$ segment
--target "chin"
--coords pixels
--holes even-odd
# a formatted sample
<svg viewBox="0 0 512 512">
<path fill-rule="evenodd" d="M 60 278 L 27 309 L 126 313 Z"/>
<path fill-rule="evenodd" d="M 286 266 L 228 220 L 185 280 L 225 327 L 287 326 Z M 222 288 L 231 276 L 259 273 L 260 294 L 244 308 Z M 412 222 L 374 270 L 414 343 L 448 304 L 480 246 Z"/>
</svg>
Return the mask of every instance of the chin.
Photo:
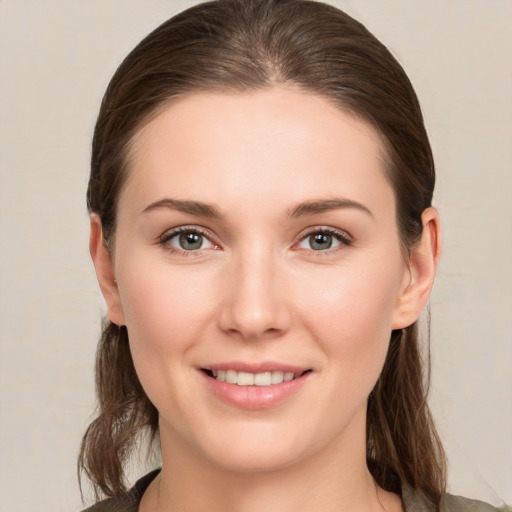
<svg viewBox="0 0 512 512">
<path fill-rule="evenodd" d="M 251 447 L 232 447 L 228 452 L 220 453 L 209 453 L 211 462 L 226 471 L 237 473 L 248 474 L 276 472 L 285 469 L 299 462 L 301 458 L 296 452 L 285 448 L 275 446 L 262 448 L 259 444 L 255 444 Z"/>
<path fill-rule="evenodd" d="M 227 471 L 241 473 L 273 472 L 292 466 L 304 457 L 306 451 L 300 447 L 309 444 L 307 440 L 295 433 L 281 429 L 276 430 L 276 426 L 257 424 L 252 423 L 247 425 L 239 425 L 224 431 L 224 435 L 218 435 L 213 438 L 202 438 L 200 445 L 196 447 L 197 451 L 214 465 Z"/>
</svg>

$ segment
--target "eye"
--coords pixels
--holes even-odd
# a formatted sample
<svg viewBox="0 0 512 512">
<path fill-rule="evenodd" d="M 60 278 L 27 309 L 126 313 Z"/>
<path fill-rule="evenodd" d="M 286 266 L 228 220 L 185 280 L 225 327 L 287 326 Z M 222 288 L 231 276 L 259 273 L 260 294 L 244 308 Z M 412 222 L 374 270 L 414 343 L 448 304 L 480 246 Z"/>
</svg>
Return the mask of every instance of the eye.
<svg viewBox="0 0 512 512">
<path fill-rule="evenodd" d="M 351 240 L 347 234 L 341 231 L 332 229 L 327 229 L 323 228 L 309 233 L 301 239 L 298 245 L 301 249 L 311 250 L 316 252 L 325 251 L 339 247 L 343 245 L 351 245 Z"/>
<path fill-rule="evenodd" d="M 192 252 L 207 249 L 211 249 L 216 247 L 207 236 L 198 229 L 188 228 L 179 228 L 165 234 L 159 242 L 173 250 L 179 251 Z"/>
</svg>

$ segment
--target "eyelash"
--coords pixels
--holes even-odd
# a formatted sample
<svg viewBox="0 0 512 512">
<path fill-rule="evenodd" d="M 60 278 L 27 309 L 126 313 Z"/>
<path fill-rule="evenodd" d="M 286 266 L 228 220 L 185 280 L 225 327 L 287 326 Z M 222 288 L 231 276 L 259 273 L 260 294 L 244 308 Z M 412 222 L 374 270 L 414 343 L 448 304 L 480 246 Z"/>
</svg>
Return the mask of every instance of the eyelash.
<svg viewBox="0 0 512 512">
<path fill-rule="evenodd" d="M 158 245 L 162 246 L 166 250 L 174 254 L 177 254 L 188 257 L 192 257 L 197 256 L 201 249 L 197 250 L 182 250 L 170 245 L 170 240 L 183 233 L 199 234 L 207 240 L 217 249 L 219 245 L 212 241 L 212 237 L 207 230 L 197 226 L 180 226 L 164 233 L 157 241 Z"/>
<path fill-rule="evenodd" d="M 300 235 L 297 242 L 294 245 L 294 247 L 313 235 L 320 234 L 325 234 L 333 236 L 340 244 L 339 246 L 322 250 L 306 249 L 310 254 L 314 254 L 316 256 L 324 256 L 332 254 L 344 248 L 352 246 L 355 240 L 345 231 L 330 227 L 321 226 L 317 226 Z"/>
<path fill-rule="evenodd" d="M 216 249 L 220 246 L 215 243 L 207 230 L 197 226 L 181 226 L 164 233 L 157 241 L 158 245 L 162 246 L 168 251 L 172 253 L 190 257 L 196 256 L 202 251 L 201 249 L 193 250 L 182 250 L 170 245 L 169 241 L 182 233 L 188 233 L 199 234 L 208 240 Z M 298 241 L 293 244 L 294 247 L 313 235 L 318 234 L 325 234 L 333 236 L 341 245 L 324 250 L 304 249 L 317 256 L 323 256 L 337 251 L 345 247 L 350 247 L 354 242 L 353 238 L 346 232 L 332 227 L 314 227 L 303 233 L 298 237 Z"/>
</svg>

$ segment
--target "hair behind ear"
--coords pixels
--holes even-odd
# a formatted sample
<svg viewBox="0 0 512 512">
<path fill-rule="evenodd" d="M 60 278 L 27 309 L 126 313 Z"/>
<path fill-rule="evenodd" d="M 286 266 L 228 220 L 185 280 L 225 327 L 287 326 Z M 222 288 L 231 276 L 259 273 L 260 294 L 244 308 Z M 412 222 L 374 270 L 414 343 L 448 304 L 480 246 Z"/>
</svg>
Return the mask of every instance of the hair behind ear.
<svg viewBox="0 0 512 512">
<path fill-rule="evenodd" d="M 96 389 L 98 400 L 97 416 L 89 426 L 83 437 L 78 462 L 79 482 L 82 471 L 93 484 L 96 499 L 103 495 L 109 497 L 126 491 L 125 472 L 126 464 L 142 433 L 147 433 L 151 445 L 158 431 L 158 412 L 148 398 L 141 386 L 132 361 L 126 327 L 106 321 L 103 326 L 102 334 L 98 345 L 96 359 Z"/>
<path fill-rule="evenodd" d="M 367 416 L 367 455 L 369 468 L 377 482 L 382 488 L 400 494 L 400 482 L 406 482 L 431 500 L 433 504 L 438 504 L 446 489 L 446 473 L 445 454 L 426 400 L 430 381 L 430 351 L 426 355 L 426 361 L 422 364 L 418 341 L 418 329 L 416 322 L 409 327 L 393 331 L 386 361 L 380 377 L 369 398 Z"/>
</svg>

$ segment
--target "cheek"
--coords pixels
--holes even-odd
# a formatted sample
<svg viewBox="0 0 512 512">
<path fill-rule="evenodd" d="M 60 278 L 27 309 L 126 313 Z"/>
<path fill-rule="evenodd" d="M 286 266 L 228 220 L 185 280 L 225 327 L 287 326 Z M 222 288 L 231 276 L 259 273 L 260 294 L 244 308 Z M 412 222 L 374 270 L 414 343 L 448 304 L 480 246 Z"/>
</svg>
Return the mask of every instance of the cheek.
<svg viewBox="0 0 512 512">
<path fill-rule="evenodd" d="M 184 392 L 182 383 L 190 377 L 192 355 L 201 338 L 201 334 L 206 328 L 205 323 L 212 316 L 206 309 L 212 301 L 204 278 L 199 272 L 191 273 L 184 270 L 173 271 L 168 265 L 153 261 L 149 264 L 135 258 L 123 262 L 123 267 L 118 269 L 122 304 L 129 336 L 130 348 L 137 374 L 146 393 L 157 409 L 165 415 L 166 411 L 181 411 L 187 416 L 199 397 L 194 398 L 194 389 L 188 389 Z"/>
<path fill-rule="evenodd" d="M 119 268 L 120 296 L 128 330 L 134 362 L 149 363 L 162 366 L 174 358 L 182 357 L 196 343 L 209 313 L 212 283 L 202 275 L 200 271 L 191 271 L 187 269 L 174 269 L 163 261 L 156 261 L 145 258 L 138 258 L 134 255 L 130 260 L 125 260 Z"/>
<path fill-rule="evenodd" d="M 329 364 L 339 365 L 339 378 L 347 378 L 351 375 L 357 378 L 372 374 L 377 378 L 386 355 L 392 328 L 393 314 L 400 287 L 402 272 L 401 265 L 394 260 L 387 264 L 374 260 L 363 264 L 359 268 L 351 267 L 347 272 L 336 270 L 324 280 L 327 286 L 319 287 L 318 280 L 307 283 L 296 291 L 296 295 L 303 298 L 300 306 L 303 320 L 308 331 L 314 334 L 318 344 L 321 344 Z"/>
</svg>

